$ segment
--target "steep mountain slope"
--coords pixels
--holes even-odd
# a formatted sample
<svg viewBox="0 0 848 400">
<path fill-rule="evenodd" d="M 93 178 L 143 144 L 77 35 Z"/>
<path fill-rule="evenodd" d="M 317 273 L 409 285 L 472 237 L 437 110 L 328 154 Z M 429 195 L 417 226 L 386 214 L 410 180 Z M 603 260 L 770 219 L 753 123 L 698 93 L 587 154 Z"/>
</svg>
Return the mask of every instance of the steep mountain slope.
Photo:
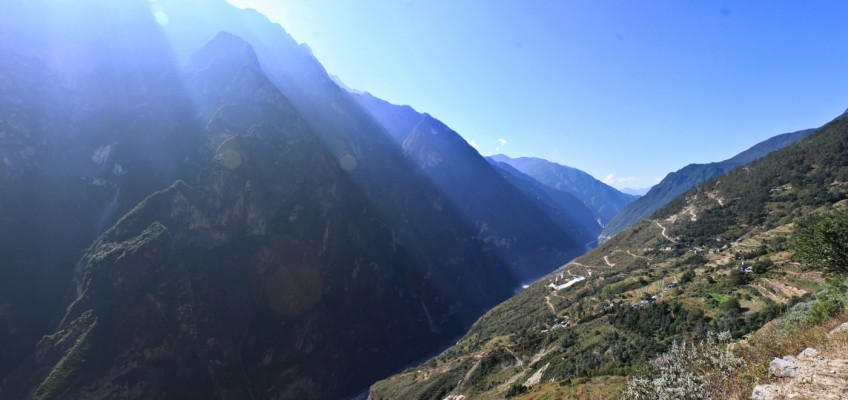
<svg viewBox="0 0 848 400">
<path fill-rule="evenodd" d="M 386 130 L 391 137 L 401 145 L 405 156 L 445 194 L 445 201 L 456 206 L 500 257 L 514 265 L 535 265 L 540 273 L 534 278 L 545 274 L 557 266 L 583 253 L 585 244 L 594 240 L 593 232 L 581 228 L 578 219 L 592 218 L 584 206 L 567 209 L 551 209 L 554 205 L 559 208 L 572 205 L 563 203 L 540 204 L 515 187 L 491 165 L 458 134 L 438 120 L 427 114 L 422 114 L 407 106 L 396 106 L 367 94 L 361 94 L 354 97 Z"/>
<path fill-rule="evenodd" d="M 27 2 L 2 14 L 0 99 L 3 103 L 0 176 L 0 242 L 6 262 L 0 272 L 0 339 L 0 398 L 173 397 L 336 397 L 348 394 L 440 346 L 459 333 L 489 307 L 509 295 L 524 277 L 540 275 L 543 265 L 529 265 L 516 277 L 451 204 L 442 204 L 443 195 L 412 165 L 380 126 L 331 81 L 307 50 L 293 43 L 277 25 L 259 23 L 270 30 L 263 48 L 279 68 L 273 81 L 265 76 L 260 59 L 244 42 L 225 35 L 192 60 L 185 76 L 177 69 L 147 1 L 114 3 L 106 0 L 80 3 Z M 180 13 L 171 13 L 171 29 L 188 29 L 188 21 L 203 20 L 191 29 L 212 31 L 209 23 L 242 14 L 225 3 L 202 3 L 225 8 L 223 15 L 180 20 Z M 169 188 L 145 200 L 78 258 L 92 240 L 146 196 L 164 188 Z M 290 89 L 298 104 L 277 90 L 276 84 Z M 61 19 L 60 24 L 41 24 L 45 15 Z"/>
<path fill-rule="evenodd" d="M 720 162 L 705 164 L 691 164 L 666 176 L 663 180 L 642 197 L 627 206 L 605 226 L 602 235 L 602 240 L 607 240 L 616 234 L 634 225 L 676 198 L 701 183 L 754 161 L 776 150 L 783 148 L 812 134 L 816 130 L 810 129 L 779 135 L 762 142 L 727 160 Z"/>
<path fill-rule="evenodd" d="M 400 146 L 386 129 L 346 91 L 338 86 L 314 57 L 307 46 L 298 44 L 278 25 L 252 10 L 239 10 L 222 0 L 158 0 L 155 5 L 156 10 L 168 15 L 169 23 L 162 27 L 177 55 L 183 56 L 199 46 L 204 37 L 212 38 L 218 31 L 227 31 L 243 38 L 254 46 L 259 62 L 271 81 L 284 92 L 312 129 L 338 158 L 350 155 L 355 158 L 357 167 L 352 173 L 352 177 L 375 206 L 390 213 L 399 203 L 408 208 L 424 208 L 443 203 L 427 202 L 413 192 L 396 190 L 385 182 L 404 181 L 407 169 L 393 167 L 403 163 L 415 165 L 420 159 L 416 157 L 404 160 L 404 154 L 396 149 Z M 470 212 L 465 221 L 481 230 L 494 250 L 509 263 L 516 275 L 526 279 L 532 279 L 550 271 L 559 260 L 568 259 L 583 252 L 582 240 L 569 239 L 569 233 L 539 219 L 540 211 L 523 206 L 515 206 L 528 218 L 539 223 L 538 227 L 530 228 L 490 217 L 498 207 L 478 208 L 489 215 L 473 215 L 479 209 L 468 204 L 473 194 L 461 192 L 464 188 L 449 193 L 457 202 L 450 201 L 457 209 Z M 478 171 L 468 171 L 471 178 L 487 177 L 491 188 L 502 188 L 502 182 L 482 168 L 489 168 L 485 163 L 471 162 Z M 442 148 L 461 153 L 469 150 L 446 145 L 451 137 L 446 133 Z M 371 158 L 358 157 L 353 152 L 362 149 L 383 156 Z M 513 188 L 500 195 L 514 203 L 527 201 L 517 200 Z M 457 188 L 457 184 L 432 180 L 436 187 Z M 540 241 L 524 240 L 518 246 L 515 239 L 528 234 Z M 427 225 L 423 220 L 411 226 Z M 460 159 L 468 158 L 466 154 L 457 154 Z M 455 179 L 443 173 L 434 175 Z M 456 180 L 465 183 L 467 176 Z M 528 254 L 518 254 L 526 249 Z"/>
<path fill-rule="evenodd" d="M 806 139 L 696 187 L 651 216 L 490 311 L 477 322 L 463 339 L 434 359 L 371 387 L 371 399 L 443 398 L 449 395 L 489 398 L 526 395 L 570 398 L 584 392 L 613 396 L 624 385 L 623 377 L 638 371 L 652 357 L 680 337 L 701 337 L 706 330 L 729 330 L 737 338 L 779 315 L 790 300 L 820 289 L 825 282 L 819 273 L 800 270 L 785 247 L 796 220 L 813 211 L 848 205 L 848 118 L 837 118 Z"/>
<path fill-rule="evenodd" d="M 575 231 L 585 240 L 585 244 L 588 249 L 595 247 L 597 240 L 597 236 L 602 229 L 594 217 L 594 213 L 585 206 L 579 199 L 568 193 L 554 189 L 524 174 L 507 164 L 488 159 L 487 160 L 507 181 L 520 190 L 529 198 L 537 203 L 539 208 L 546 212 L 554 222 L 560 219 L 559 215 L 564 214 L 568 216 L 569 228 Z"/>
<path fill-rule="evenodd" d="M 637 196 L 625 194 L 601 182 L 584 172 L 574 168 L 561 165 L 542 159 L 525 157 L 519 158 L 511 158 L 504 155 L 495 155 L 488 158 L 507 164 L 527 175 L 555 189 L 569 193 L 581 200 L 589 209 L 593 210 L 600 224 L 605 225 L 628 204 L 635 200 Z"/>
<path fill-rule="evenodd" d="M 60 16 L 54 24 L 34 23 L 46 17 L 40 2 L 10 2 L 0 17 L 0 185 L 0 251 L 3 255 L 0 284 L 0 376 L 4 376 L 30 354 L 37 340 L 54 328 L 74 294 L 72 279 L 73 265 L 92 240 L 147 195 L 188 174 L 197 159 L 195 150 L 202 130 L 196 127 L 188 96 L 183 93 L 179 77 L 162 38 L 150 33 L 155 24 L 148 18 L 138 18 L 144 7 L 106 19 L 80 12 L 71 3 L 51 4 L 51 10 Z M 122 30 L 124 35 L 110 37 L 101 33 Z M 101 9 L 115 11 L 114 2 L 106 2 Z M 92 51 L 75 53 L 71 49 L 87 48 Z"/>
<path fill-rule="evenodd" d="M 336 156 L 263 73 L 250 46 L 232 35 L 222 34 L 191 59 L 185 79 L 204 126 L 202 148 L 212 149 L 211 159 L 189 185 L 180 181 L 144 200 L 103 235 L 87 251 L 76 266 L 77 296 L 54 333 L 43 338 L 36 347 L 36 354 L 2 381 L 0 398 L 152 398 L 333 398 L 345 395 L 433 349 L 460 332 L 480 312 L 509 293 L 517 281 L 462 224 L 451 208 L 402 209 L 395 214 L 376 208 L 353 175 L 357 165 Z M 424 186 L 410 189 L 431 202 L 439 195 Z M 425 240 L 417 235 L 430 229 L 442 233 Z M 412 227 L 418 217 L 428 220 L 427 227 Z M 379 157 L 363 149 L 361 157 Z M 413 174 L 405 179 L 417 183 Z"/>
</svg>

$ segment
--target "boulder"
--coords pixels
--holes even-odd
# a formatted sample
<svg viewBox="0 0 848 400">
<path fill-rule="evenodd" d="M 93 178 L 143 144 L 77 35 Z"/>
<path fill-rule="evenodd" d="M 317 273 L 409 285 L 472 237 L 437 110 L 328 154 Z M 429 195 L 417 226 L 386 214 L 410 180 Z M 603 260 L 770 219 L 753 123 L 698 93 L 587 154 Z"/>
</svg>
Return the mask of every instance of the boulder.
<svg viewBox="0 0 848 400">
<path fill-rule="evenodd" d="M 828 333 L 828 336 L 833 336 L 840 333 L 848 332 L 848 322 L 845 322 L 835 328 Z"/>
<path fill-rule="evenodd" d="M 799 352 L 798 358 L 801 359 L 813 359 L 818 357 L 819 353 L 816 349 L 812 348 L 807 348 L 800 353 Z"/>
<path fill-rule="evenodd" d="M 751 399 L 754 400 L 769 400 L 775 398 L 775 385 L 769 384 L 760 384 L 755 387 L 752 394 Z"/>
<path fill-rule="evenodd" d="M 785 356 L 783 359 L 776 358 L 770 362 L 769 367 L 769 372 L 775 376 L 780 377 L 794 377 L 798 373 L 800 366 L 796 362 L 795 357 L 789 356 Z"/>
</svg>

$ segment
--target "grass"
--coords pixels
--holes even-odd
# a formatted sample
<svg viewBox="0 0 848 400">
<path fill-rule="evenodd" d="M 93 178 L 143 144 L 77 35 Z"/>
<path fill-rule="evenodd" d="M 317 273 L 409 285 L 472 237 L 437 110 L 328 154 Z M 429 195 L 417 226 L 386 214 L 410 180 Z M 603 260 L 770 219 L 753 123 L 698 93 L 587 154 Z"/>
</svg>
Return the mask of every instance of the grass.
<svg viewBox="0 0 848 400">
<path fill-rule="evenodd" d="M 729 295 L 722 294 L 714 292 L 709 292 L 708 295 L 715 300 L 720 304 L 721 304 L 725 302 L 730 299 Z"/>
<path fill-rule="evenodd" d="M 826 286 L 818 283 L 806 280 L 798 279 L 787 276 L 780 279 L 791 283 L 797 286 L 804 288 L 811 289 L 817 291 L 824 289 Z"/>
<path fill-rule="evenodd" d="M 522 400 L 590 400 L 618 398 L 626 385 L 626 378 L 619 376 L 602 376 L 589 379 L 572 380 L 572 382 L 549 383 L 545 383 L 533 388 L 531 392 L 515 398 Z"/>
</svg>

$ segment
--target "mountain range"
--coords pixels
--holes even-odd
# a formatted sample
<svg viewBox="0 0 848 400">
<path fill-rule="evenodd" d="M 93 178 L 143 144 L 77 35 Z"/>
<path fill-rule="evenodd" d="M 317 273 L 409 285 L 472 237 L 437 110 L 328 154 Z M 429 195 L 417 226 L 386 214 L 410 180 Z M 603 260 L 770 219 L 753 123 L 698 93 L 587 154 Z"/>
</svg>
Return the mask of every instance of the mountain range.
<svg viewBox="0 0 848 400">
<path fill-rule="evenodd" d="M 843 199 L 842 119 L 822 128 L 808 139 L 752 164 L 750 177 L 738 168 L 675 199 L 672 194 L 708 173 L 676 181 L 673 189 L 653 189 L 642 199 L 621 192 L 576 169 L 536 158 L 483 157 L 456 132 L 431 115 L 346 88 L 332 78 L 308 48 L 256 11 L 239 9 L 222 0 L 89 0 L 70 2 L 11 0 L 0 14 L 0 248 L 0 399 L 185 399 L 309 399 L 365 397 L 371 384 L 425 359 L 467 334 L 457 345 L 420 368 L 431 380 L 401 375 L 370 387 L 373 398 L 441 398 L 470 384 L 469 394 L 502 394 L 542 360 L 554 364 L 540 378 L 594 378 L 602 373 L 624 373 L 680 332 L 663 326 L 665 336 L 629 343 L 629 360 L 585 356 L 599 350 L 560 336 L 560 328 L 573 323 L 582 339 L 597 331 L 606 345 L 607 299 L 615 303 L 616 314 L 646 286 L 691 264 L 693 249 L 779 229 L 798 216 L 793 207 L 822 207 Z M 654 193 L 664 207 L 587 255 L 620 212 Z M 724 163 L 740 166 L 812 133 L 797 133 L 754 148 Z M 575 291 L 549 292 L 570 277 Z M 571 350 L 550 349 L 553 342 Z"/>
<path fill-rule="evenodd" d="M 372 386 L 369 399 L 492 398 L 620 398 L 628 378 L 651 369 L 651 359 L 682 339 L 697 341 L 710 331 L 729 332 L 735 339 L 757 330 L 795 304 L 827 286 L 823 273 L 802 268 L 791 257 L 790 241 L 796 223 L 814 213 L 826 213 L 848 207 L 848 118 L 840 117 L 814 131 L 796 134 L 807 137 L 721 176 L 704 181 L 638 223 L 522 291 L 482 316 L 462 339 L 436 357 Z"/>
<path fill-rule="evenodd" d="M 443 124 L 428 115 L 408 131 L 399 130 L 334 82 L 306 46 L 296 44 L 282 29 L 252 10 L 239 10 L 222 1 L 91 1 L 78 3 L 22 2 L 0 17 L 0 65 L 6 78 L 0 86 L 0 140 L 3 162 L 0 166 L 0 243 L 6 262 L 0 273 L 0 398 L 337 398 L 356 394 L 378 379 L 448 343 L 488 309 L 512 294 L 515 289 L 583 253 L 597 233 L 579 227 L 592 217 L 575 199 L 540 198 L 519 188 Z M 167 26 L 153 16 L 156 12 L 168 13 Z M 61 14 L 60 22 L 41 23 Z"/>
<path fill-rule="evenodd" d="M 757 144 L 727 160 L 705 164 L 691 164 L 675 172 L 670 173 L 661 181 L 641 197 L 625 207 L 605 226 L 601 235 L 601 241 L 607 240 L 637 223 L 663 207 L 676 198 L 701 183 L 748 164 L 772 152 L 792 144 L 814 133 L 816 129 L 809 129 L 800 131 L 779 135 Z"/>
<path fill-rule="evenodd" d="M 510 181 L 511 176 L 504 176 L 501 170 L 488 162 L 458 134 L 430 115 L 418 113 L 410 107 L 396 106 L 367 94 L 354 95 L 360 105 L 374 117 L 400 146 L 405 156 L 446 195 L 445 201 L 456 206 L 502 258 L 518 265 L 537 265 L 548 270 L 564 260 L 569 260 L 586 251 L 583 244 L 593 242 L 597 236 L 595 227 L 587 224 L 592 212 L 573 199 L 557 202 L 545 202 Z"/>
<path fill-rule="evenodd" d="M 538 158 L 527 157 L 513 158 L 503 155 L 495 155 L 488 158 L 494 161 L 507 164 L 553 189 L 569 193 L 576 197 L 594 212 L 599 225 L 604 226 L 610 221 L 627 205 L 639 197 L 623 193 L 580 170 Z"/>
</svg>

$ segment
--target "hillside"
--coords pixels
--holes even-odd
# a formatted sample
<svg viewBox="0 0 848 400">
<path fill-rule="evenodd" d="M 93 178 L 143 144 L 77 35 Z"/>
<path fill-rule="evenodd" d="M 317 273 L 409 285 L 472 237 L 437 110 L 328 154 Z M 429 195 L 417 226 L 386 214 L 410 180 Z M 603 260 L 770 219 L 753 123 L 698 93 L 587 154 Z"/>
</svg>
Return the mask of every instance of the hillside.
<svg viewBox="0 0 848 400">
<path fill-rule="evenodd" d="M 597 239 L 602 227 L 595 218 L 593 212 L 588 208 L 576 197 L 566 192 L 554 189 L 521 172 L 507 164 L 487 159 L 490 164 L 509 182 L 532 200 L 555 221 L 566 221 L 570 223 L 564 229 L 576 232 L 585 242 L 587 249 L 595 247 L 597 243 Z M 569 218 L 564 220 L 560 214 L 566 214 Z"/>
<path fill-rule="evenodd" d="M 815 129 L 810 129 L 774 136 L 725 161 L 706 164 L 691 164 L 675 172 L 670 173 L 659 183 L 650 189 L 645 195 L 628 205 L 605 226 L 601 235 L 601 241 L 607 240 L 622 231 L 634 225 L 661 208 L 682 194 L 690 190 L 699 184 L 752 162 L 774 151 L 778 150 L 798 141 L 814 133 Z"/>
<path fill-rule="evenodd" d="M 212 154 L 188 182 L 179 180 L 143 200 L 89 246 L 75 267 L 76 296 L 59 323 L 35 344 L 34 353 L 2 379 L 0 398 L 93 398 L 151 398 L 167 388 L 168 398 L 250 397 L 319 398 L 348 396 L 375 379 L 427 353 L 458 333 L 485 308 L 509 294 L 518 281 L 473 235 L 451 208 L 377 209 L 353 176 L 356 166 L 330 152 L 289 101 L 264 75 L 249 44 L 224 32 L 193 56 L 181 79 L 199 113 L 202 143 L 196 152 Z M 410 173 L 392 186 L 431 202 L 439 195 Z M 379 156 L 360 149 L 356 157 L 375 159 Z M 465 268 L 452 268 L 460 260 Z"/>
<path fill-rule="evenodd" d="M 522 278 L 537 278 L 586 251 L 584 245 L 596 239 L 595 228 L 585 226 L 592 218 L 591 212 L 578 202 L 541 202 L 518 186 L 490 164 L 457 133 L 433 116 L 420 113 L 410 107 L 391 104 L 367 94 L 358 94 L 353 97 L 386 131 L 400 146 L 406 158 L 422 172 L 445 196 L 444 201 L 456 207 L 487 242 L 503 261 L 525 269 L 535 266 L 535 276 L 524 274 Z"/>
<path fill-rule="evenodd" d="M 534 279 L 551 271 L 556 265 L 586 251 L 583 239 L 572 237 L 580 232 L 564 231 L 562 225 L 571 225 L 567 221 L 552 223 L 532 204 L 502 179 L 465 143 L 456 141 L 457 134 L 430 116 L 427 121 L 441 133 L 433 142 L 420 133 L 406 150 L 399 146 L 413 131 L 421 116 L 409 107 L 390 106 L 399 108 L 397 124 L 373 114 L 360 103 L 361 97 L 338 86 L 306 45 L 299 44 L 280 26 L 254 10 L 239 10 L 222 0 L 162 0 L 156 2 L 168 15 L 171 22 L 162 29 L 178 57 L 185 58 L 221 31 L 232 33 L 251 44 L 266 75 L 287 97 L 310 127 L 339 159 L 346 156 L 352 148 L 384 155 L 372 158 L 357 157 L 357 167 L 351 176 L 376 208 L 395 214 L 399 206 L 408 209 L 450 207 L 460 212 L 459 221 L 475 231 L 520 280 Z M 427 202 L 414 190 L 399 190 L 386 182 L 401 182 L 411 169 L 416 169 L 415 176 L 425 175 L 425 181 L 416 181 L 421 186 L 434 187 L 443 197 Z M 429 165 L 428 160 L 433 153 L 445 158 L 441 165 Z M 471 167 L 463 174 L 454 174 L 452 168 Z M 534 222 L 530 228 L 518 222 L 522 217 Z M 504 208 L 515 209 L 517 216 L 504 215 Z M 471 181 L 479 190 L 469 190 Z M 208 12 L 196 13 L 199 7 Z M 417 228 L 426 224 L 412 224 Z"/>
<path fill-rule="evenodd" d="M 590 395 L 612 396 L 623 388 L 624 377 L 641 371 L 646 362 L 678 338 L 702 336 L 707 330 L 729 330 L 737 338 L 781 314 L 787 303 L 823 288 L 824 281 L 820 273 L 803 271 L 790 261 L 785 245 L 792 232 L 794 221 L 816 209 L 828 209 L 848 196 L 848 118 L 837 118 L 804 140 L 699 186 L 639 223 L 485 314 L 457 344 L 426 363 L 371 386 L 371 399 L 429 399 L 457 395 L 488 398 L 511 396 L 535 398 L 543 394 L 565 398 Z"/>
<path fill-rule="evenodd" d="M 505 263 L 436 186 L 405 158 L 399 146 L 331 80 L 307 49 L 298 45 L 278 26 L 221 2 L 203 2 L 210 14 L 195 14 L 190 2 L 159 2 L 169 8 L 171 33 L 194 29 L 199 33 L 169 44 L 145 1 L 62 3 L 63 23 L 48 30 L 41 23 L 46 2 L 33 2 L 0 17 L 0 67 L 0 129 L 0 184 L 0 245 L 5 257 L 0 276 L 0 398 L 337 398 L 361 392 L 372 382 L 437 349 L 461 333 L 487 309 L 508 297 L 523 280 L 549 272 L 551 265 Z M 215 27 L 215 22 L 245 30 L 251 25 L 257 46 Z M 209 43 L 198 43 L 183 65 L 173 57 L 208 32 Z"/>
<path fill-rule="evenodd" d="M 590 175 L 578 169 L 562 165 L 538 158 L 525 157 L 517 158 L 511 158 L 504 155 L 495 155 L 488 158 L 495 161 L 507 164 L 527 175 L 556 190 L 567 192 L 581 200 L 587 208 L 593 211 L 600 225 L 605 225 L 611 220 L 628 204 L 636 200 L 638 196 L 625 194 L 599 181 Z"/>
</svg>

